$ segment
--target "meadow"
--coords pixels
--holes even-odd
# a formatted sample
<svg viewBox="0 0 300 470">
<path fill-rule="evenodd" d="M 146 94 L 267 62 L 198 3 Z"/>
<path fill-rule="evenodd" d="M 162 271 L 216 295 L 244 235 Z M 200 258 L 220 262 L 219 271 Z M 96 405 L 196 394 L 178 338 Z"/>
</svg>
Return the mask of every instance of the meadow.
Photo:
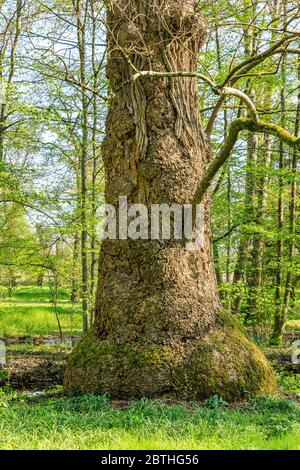
<svg viewBox="0 0 300 470">
<path fill-rule="evenodd" d="M 52 302 L 51 293 L 49 287 L 42 287 L 27 286 L 23 287 L 18 287 L 14 290 L 11 298 L 8 298 L 6 290 L 2 288 L 0 291 L 0 337 L 32 336 L 45 335 L 59 335 L 59 330 L 57 320 Z M 70 296 L 67 290 L 61 289 L 58 292 L 58 299 L 56 309 L 63 333 L 68 335 L 81 333 L 82 318 L 80 305 L 69 301 Z"/>
</svg>

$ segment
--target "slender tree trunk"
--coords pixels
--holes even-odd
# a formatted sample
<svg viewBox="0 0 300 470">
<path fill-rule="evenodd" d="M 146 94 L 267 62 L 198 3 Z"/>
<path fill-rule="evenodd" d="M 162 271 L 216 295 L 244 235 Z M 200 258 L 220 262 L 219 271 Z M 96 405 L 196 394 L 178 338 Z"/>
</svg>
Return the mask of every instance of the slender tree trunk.
<svg viewBox="0 0 300 470">
<path fill-rule="evenodd" d="M 249 133 L 247 137 L 247 166 L 245 180 L 245 194 L 244 207 L 246 223 L 253 219 L 254 203 L 254 193 L 255 187 L 253 171 L 254 170 L 257 158 L 257 137 L 254 135 Z M 234 272 L 233 283 L 239 287 L 237 294 L 233 300 L 232 313 L 236 314 L 240 312 L 243 296 L 243 288 L 242 283 L 246 281 L 246 269 L 248 257 L 248 253 L 250 244 L 250 236 L 248 232 L 242 233 L 239 245 L 237 259 Z M 255 52 L 257 45 L 256 38 L 251 36 L 251 31 L 248 29 L 244 31 L 244 37 L 245 57 L 248 58 Z M 251 85 L 250 80 L 247 85 L 247 89 Z"/>
<path fill-rule="evenodd" d="M 260 232 L 253 234 L 253 246 L 251 256 L 251 268 L 248 277 L 249 298 L 248 303 L 248 318 L 252 319 L 254 330 L 259 322 L 259 302 L 261 298 L 263 263 L 264 241 Z M 257 204 L 255 217 L 256 225 L 260 228 L 263 221 L 267 200 L 266 183 L 267 185 L 267 173 L 270 163 L 270 151 L 271 143 L 268 135 L 265 138 L 265 149 L 258 152 L 258 166 L 262 175 L 256 178 L 257 182 L 256 187 Z"/>
<path fill-rule="evenodd" d="M 93 117 L 92 132 L 92 161 L 91 196 L 91 217 L 92 223 L 90 249 L 91 250 L 90 271 L 90 296 L 91 300 L 90 311 L 90 323 L 93 324 L 94 312 L 94 304 L 93 300 L 95 295 L 96 279 L 97 256 L 96 251 L 97 242 L 96 237 L 96 212 L 97 208 L 96 193 L 96 188 L 98 168 L 98 162 L 99 158 L 97 144 L 98 120 L 98 107 L 97 96 L 94 92 L 92 100 Z M 92 53 L 93 87 L 96 91 L 98 84 L 98 77 L 100 70 L 97 65 L 96 50 L 96 30 L 97 26 L 94 6 L 94 1 L 90 3 L 92 22 Z"/>
<path fill-rule="evenodd" d="M 276 292 L 277 307 L 274 325 L 273 340 L 276 343 L 281 342 L 284 333 L 288 315 L 288 311 L 293 289 L 293 259 L 295 255 L 295 239 L 297 199 L 297 181 L 296 177 L 297 173 L 297 162 L 298 154 L 295 150 L 292 155 L 291 170 L 293 174 L 293 178 L 290 185 L 289 219 L 289 233 L 288 256 L 288 260 L 289 268 L 287 272 L 285 288 L 283 298 L 282 307 L 279 301 L 280 300 L 279 293 Z M 300 92 L 298 95 L 298 101 L 295 124 L 295 135 L 299 136 L 300 112 Z M 299 61 L 298 70 L 298 80 L 300 83 L 300 63 Z M 282 222 L 282 207 L 279 211 L 280 218 L 280 222 Z M 281 281 L 283 277 L 278 275 L 277 281 Z M 282 254 L 280 251 L 278 255 Z"/>
<path fill-rule="evenodd" d="M 232 215 L 231 211 L 232 193 L 232 183 L 230 165 L 229 163 L 227 166 L 227 196 L 228 214 L 227 229 L 230 230 L 231 226 Z M 231 234 L 229 234 L 226 241 L 226 282 L 228 286 L 231 281 Z M 231 293 L 228 289 L 227 296 L 226 306 L 231 312 Z"/>
<path fill-rule="evenodd" d="M 274 322 L 272 338 L 272 342 L 279 343 L 282 339 L 285 321 L 283 321 L 282 315 L 283 309 L 282 311 L 283 304 L 282 300 L 283 280 L 283 256 L 284 244 L 283 240 L 284 218 L 284 180 L 283 171 L 285 168 L 285 156 L 286 148 L 283 142 L 280 142 L 279 147 L 279 169 L 278 192 L 278 206 L 277 210 L 278 228 L 276 271 L 275 309 L 274 318 Z M 284 56 L 282 61 L 281 72 L 281 78 L 282 82 L 281 87 L 281 122 L 284 127 L 286 118 L 286 101 L 285 97 L 287 76 L 286 78 L 286 57 Z M 287 14 L 287 2 L 284 0 L 282 5 L 283 9 L 284 17 L 286 20 Z"/>
<path fill-rule="evenodd" d="M 218 245 L 216 242 L 213 247 L 214 259 L 215 272 L 216 272 L 217 285 L 220 287 L 221 286 L 223 282 L 222 275 L 220 267 L 220 259 Z"/>
<path fill-rule="evenodd" d="M 276 268 L 276 278 L 275 301 L 274 330 L 273 328 L 273 341 L 277 343 L 282 335 L 282 321 L 281 317 L 282 305 L 282 294 L 283 272 L 282 266 L 283 260 L 283 238 L 284 216 L 284 210 L 283 195 L 284 185 L 282 173 L 279 174 L 279 184 L 278 207 L 277 211 L 278 227 L 277 253 Z M 279 171 L 282 172 L 285 166 L 284 157 L 284 146 L 280 143 L 280 148 Z"/>
<path fill-rule="evenodd" d="M 13 283 L 9 283 L 7 288 L 8 290 L 8 295 L 9 299 L 11 299 L 13 290 L 14 288 L 12 284 Z"/>
<path fill-rule="evenodd" d="M 72 281 L 71 294 L 70 299 L 72 303 L 78 302 L 80 297 L 79 292 L 78 280 L 77 275 L 77 266 L 79 254 L 79 237 L 78 233 L 75 233 L 73 246 L 73 250 L 72 275 Z"/>
<path fill-rule="evenodd" d="M 0 96 L 0 163 L 4 161 L 4 152 L 5 136 L 7 120 L 7 112 L 11 95 L 14 77 L 15 73 L 17 49 L 21 33 L 22 25 L 22 15 L 23 9 L 25 5 L 25 1 L 21 0 L 16 0 L 16 8 L 15 12 L 16 18 L 16 24 L 11 48 L 9 60 L 9 65 L 8 74 L 6 78 L 5 91 L 2 90 L 2 96 Z M 0 51 L 0 88 L 4 77 L 3 72 L 3 66 L 5 51 L 5 41 L 3 41 L 3 45 Z"/>
<path fill-rule="evenodd" d="M 76 347 L 68 363 L 65 378 L 65 390 L 68 394 L 81 392 L 96 393 L 108 392 L 113 397 L 163 396 L 196 399 L 218 394 L 228 399 L 242 397 L 249 393 L 266 393 L 273 388 L 273 375 L 263 356 L 244 334 L 234 319 L 222 309 L 217 291 L 216 278 L 212 259 L 209 197 L 204 199 L 205 211 L 204 244 L 200 250 L 188 251 L 180 240 L 104 240 L 101 252 L 94 327 Z M 120 195 L 128 197 L 128 203 L 142 203 L 149 207 L 153 204 L 187 204 L 192 202 L 199 181 L 210 158 L 210 152 L 199 118 L 196 83 L 194 79 L 144 79 L 118 91 L 110 105 L 102 151 L 107 174 L 106 201 L 116 206 Z M 117 0 L 112 2 L 108 17 L 109 44 L 107 73 L 112 87 L 115 91 L 134 74 L 134 69 L 162 71 L 196 70 L 198 53 L 206 34 L 206 24 L 194 1 L 176 0 L 147 2 L 143 0 Z"/>
<path fill-rule="evenodd" d="M 253 172 L 257 161 L 257 137 L 249 134 L 247 140 L 247 167 L 245 181 L 245 194 L 244 211 L 247 224 L 253 219 L 254 215 L 254 195 L 255 189 L 254 176 Z M 250 235 L 248 231 L 246 233 L 242 233 L 238 253 L 234 274 L 233 283 L 238 285 L 247 280 L 246 279 L 246 269 L 248 257 L 248 253 L 250 244 Z M 240 311 L 243 294 L 243 288 L 241 285 L 238 294 L 234 300 L 232 311 L 236 314 Z"/>
<path fill-rule="evenodd" d="M 232 184 L 230 166 L 228 166 L 227 171 L 227 194 L 228 214 L 227 229 L 230 230 L 231 226 L 231 202 L 232 198 L 231 194 L 232 190 Z M 230 233 L 227 239 L 227 243 L 226 250 L 227 254 L 226 261 L 226 281 L 228 284 L 231 280 L 231 238 Z"/>
<path fill-rule="evenodd" d="M 214 263 L 216 275 L 217 283 L 219 287 L 223 284 L 224 280 L 220 264 L 220 260 L 218 243 L 216 242 L 213 246 L 214 259 Z M 216 28 L 216 40 L 218 69 L 220 73 L 222 69 L 222 65 L 220 51 L 220 44 L 219 31 L 217 26 Z M 217 194 L 221 186 L 226 173 L 228 174 L 226 166 L 222 171 L 218 181 L 213 192 L 212 197 Z M 224 138 L 226 138 L 227 124 L 227 114 L 225 108 L 224 113 Z M 222 292 L 221 295 L 222 297 Z"/>
<path fill-rule="evenodd" d="M 83 326 L 83 330 L 85 333 L 88 329 L 88 298 L 89 294 L 88 289 L 89 278 L 88 255 L 88 241 L 87 218 L 87 170 L 88 148 L 88 96 L 85 88 L 86 80 L 86 42 L 85 38 L 86 28 L 86 4 L 83 8 L 83 0 L 76 0 L 77 33 L 79 57 L 80 61 L 80 80 L 82 85 L 81 92 L 82 117 L 81 121 L 82 125 L 81 154 L 80 158 L 81 172 L 81 254 L 82 276 L 82 304 Z"/>
<path fill-rule="evenodd" d="M 60 340 L 62 343 L 63 339 L 63 335 L 59 314 L 57 308 L 58 293 L 59 281 L 59 277 L 57 272 L 53 270 L 52 277 L 53 275 L 52 280 L 49 281 L 49 285 L 52 299 L 52 311 L 54 312 L 59 332 Z M 57 260 L 59 257 L 59 244 L 58 240 L 55 244 L 55 253 Z"/>
</svg>

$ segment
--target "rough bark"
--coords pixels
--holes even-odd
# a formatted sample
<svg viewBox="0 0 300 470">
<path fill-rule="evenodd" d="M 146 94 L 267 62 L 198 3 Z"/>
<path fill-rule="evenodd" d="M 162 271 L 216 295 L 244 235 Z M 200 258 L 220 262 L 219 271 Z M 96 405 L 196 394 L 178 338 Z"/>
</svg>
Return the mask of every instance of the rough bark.
<svg viewBox="0 0 300 470">
<path fill-rule="evenodd" d="M 216 393 L 228 399 L 240 398 L 250 393 L 265 393 L 271 390 L 274 384 L 273 374 L 263 356 L 245 335 L 237 323 L 223 310 L 217 293 L 216 280 L 212 258 L 209 201 L 205 196 L 205 233 L 203 250 L 187 251 L 181 241 L 121 240 L 104 242 L 101 252 L 94 327 L 76 347 L 69 361 L 65 377 L 65 393 L 108 393 L 114 397 L 166 396 L 193 399 L 200 399 Z M 206 169 L 211 153 L 199 120 L 196 83 L 195 78 L 143 78 L 126 87 L 120 87 L 134 72 L 128 60 L 137 70 L 172 71 L 182 70 L 196 71 L 198 52 L 206 37 L 206 24 L 194 1 L 176 0 L 146 2 L 142 0 L 126 1 L 113 1 L 108 17 L 109 38 L 108 77 L 113 89 L 122 88 L 114 97 L 108 113 L 105 139 L 102 150 L 107 175 L 106 198 L 108 203 L 117 204 L 119 195 L 127 195 L 129 203 L 160 204 L 187 204 L 192 202 L 200 179 Z"/>
</svg>

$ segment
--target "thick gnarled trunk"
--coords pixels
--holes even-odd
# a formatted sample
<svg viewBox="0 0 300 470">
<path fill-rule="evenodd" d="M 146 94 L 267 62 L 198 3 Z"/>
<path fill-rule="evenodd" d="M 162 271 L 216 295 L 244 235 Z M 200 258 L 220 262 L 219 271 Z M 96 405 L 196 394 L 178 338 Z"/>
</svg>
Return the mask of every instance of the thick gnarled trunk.
<svg viewBox="0 0 300 470">
<path fill-rule="evenodd" d="M 273 388 L 273 375 L 263 356 L 245 336 L 238 325 L 223 311 L 217 291 L 211 248 L 209 199 L 205 197 L 205 233 L 203 247 L 196 251 L 186 250 L 181 241 L 130 240 L 104 241 L 101 252 L 95 321 L 92 331 L 76 347 L 69 361 L 65 378 L 66 393 L 110 393 L 113 397 L 168 396 L 187 398 L 202 398 L 217 393 L 228 399 L 241 397 L 248 393 L 265 393 Z M 109 44 L 108 77 L 115 94 L 108 113 L 105 138 L 102 151 L 107 173 L 106 202 L 117 205 L 119 196 L 127 196 L 128 203 L 157 204 L 191 204 L 199 181 L 210 159 L 210 150 L 200 123 L 197 99 L 196 80 L 191 78 L 144 78 L 123 86 L 137 70 L 170 71 L 195 71 L 197 67 L 198 53 L 206 34 L 206 24 L 194 1 L 178 0 L 131 1 L 115 0 L 108 16 Z"/>
</svg>

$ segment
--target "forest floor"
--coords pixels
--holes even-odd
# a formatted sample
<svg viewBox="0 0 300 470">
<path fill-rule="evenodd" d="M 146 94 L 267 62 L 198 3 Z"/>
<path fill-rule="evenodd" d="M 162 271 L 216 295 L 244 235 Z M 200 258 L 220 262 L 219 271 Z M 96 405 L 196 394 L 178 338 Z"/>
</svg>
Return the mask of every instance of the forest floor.
<svg viewBox="0 0 300 470">
<path fill-rule="evenodd" d="M 56 318 L 47 288 L 18 288 L 11 299 L 1 297 L 0 304 L 0 339 L 5 340 L 6 350 L 6 364 L 0 371 L 0 449 L 300 449 L 300 366 L 293 364 L 291 358 L 293 341 L 300 339 L 300 320 L 295 318 L 290 322 L 284 348 L 264 348 L 278 375 L 278 390 L 274 396 L 251 399 L 243 403 L 231 405 L 226 403 L 219 397 L 213 397 L 203 403 L 189 403 L 152 401 L 144 400 L 132 403 L 126 402 L 110 402 L 106 396 L 92 397 L 63 398 L 62 383 L 66 360 L 73 346 L 80 337 L 81 318 L 79 305 L 68 302 L 68 296 L 64 291 L 60 292 L 57 308 L 61 322 L 63 335 L 60 339 Z"/>
</svg>

